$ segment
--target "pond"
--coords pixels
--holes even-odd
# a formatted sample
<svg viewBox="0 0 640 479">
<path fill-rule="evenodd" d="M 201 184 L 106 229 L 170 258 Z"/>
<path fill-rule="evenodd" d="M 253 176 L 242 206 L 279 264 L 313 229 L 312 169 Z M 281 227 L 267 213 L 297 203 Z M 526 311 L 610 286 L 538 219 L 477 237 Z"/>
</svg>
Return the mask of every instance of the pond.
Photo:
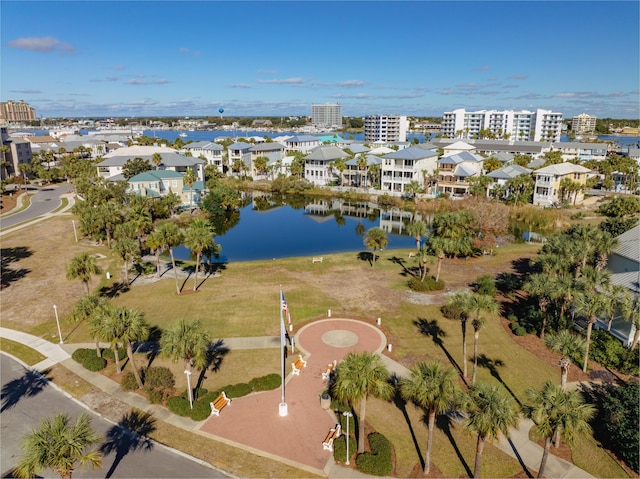
<svg viewBox="0 0 640 479">
<path fill-rule="evenodd" d="M 386 249 L 415 248 L 415 239 L 406 233 L 406 227 L 414 218 L 414 212 L 396 210 L 383 212 L 373 203 L 351 202 L 337 198 L 303 200 L 299 197 L 286 197 L 257 193 L 247 195 L 245 206 L 224 225 L 216 225 L 215 242 L 223 247 L 218 258 L 213 261 L 222 262 L 260 260 L 302 256 L 317 256 L 334 253 L 366 251 L 363 240 L 366 231 L 374 227 L 379 227 L 386 231 L 389 242 Z M 189 259 L 190 251 L 182 245 L 175 250 L 176 259 Z M 429 218 L 417 218 L 427 222 Z"/>
</svg>

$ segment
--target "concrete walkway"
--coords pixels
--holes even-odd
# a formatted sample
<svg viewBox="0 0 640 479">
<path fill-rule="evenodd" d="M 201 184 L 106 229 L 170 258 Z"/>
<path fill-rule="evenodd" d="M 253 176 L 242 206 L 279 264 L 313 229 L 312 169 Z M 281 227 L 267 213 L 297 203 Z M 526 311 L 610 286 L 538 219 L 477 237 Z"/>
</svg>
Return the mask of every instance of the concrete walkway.
<svg viewBox="0 0 640 479">
<path fill-rule="evenodd" d="M 362 478 L 369 477 L 356 470 L 335 464 L 332 454 L 317 453 L 315 459 L 309 460 L 308 448 L 290 453 L 287 449 L 270 450 L 270 441 L 257 438 L 254 419 L 245 421 L 248 428 L 244 437 L 236 433 L 243 428 L 238 419 L 245 416 L 236 410 L 245 409 L 248 418 L 252 409 L 267 407 L 274 408 L 279 399 L 265 401 L 268 394 L 279 396 L 279 391 L 270 391 L 235 399 L 226 414 L 199 422 L 173 414 L 167 408 L 150 404 L 138 394 L 121 390 L 117 383 L 99 373 L 90 372 L 70 358 L 70 353 L 80 347 L 94 347 L 95 343 L 81 344 L 55 344 L 28 334 L 5 328 L 0 328 L 0 336 L 26 345 L 47 357 L 32 368 L 42 372 L 58 362 L 105 393 L 131 406 L 147 412 L 168 423 L 194 433 L 209 435 L 216 439 L 311 472 L 337 478 Z M 308 359 L 308 367 L 298 376 L 292 377 L 288 369 L 286 383 L 289 406 L 292 418 L 290 431 L 312 431 L 316 449 L 322 439 L 316 439 L 336 421 L 332 411 L 322 411 L 325 415 L 319 416 L 318 391 L 323 388 L 319 370 L 334 359 L 340 360 L 349 350 L 367 350 L 381 352 L 386 344 L 386 338 L 378 329 L 367 323 L 345 319 L 333 319 L 313 322 L 296 333 L 296 341 L 303 349 L 299 351 Z M 518 460 L 531 473 L 538 469 L 544 448 L 529 440 L 529 431 L 532 426 L 531 420 L 522 420 L 518 429 L 511 429 L 509 441 L 503 438 L 494 445 Z M 593 478 L 589 474 L 566 461 L 550 454 L 547 463 L 545 476 L 551 478 Z M 279 343 L 279 337 L 224 338 L 224 345 L 230 349 L 248 349 L 277 348 Z M 293 417 L 296 407 L 309 401 L 313 401 L 319 426 L 300 427 L 299 423 L 307 414 Z M 389 371 L 400 377 L 406 377 L 409 373 L 408 369 L 382 354 L 382 358 Z M 268 432 L 273 433 L 273 429 L 260 427 Z M 264 415 L 259 421 L 263 426 Z"/>
</svg>

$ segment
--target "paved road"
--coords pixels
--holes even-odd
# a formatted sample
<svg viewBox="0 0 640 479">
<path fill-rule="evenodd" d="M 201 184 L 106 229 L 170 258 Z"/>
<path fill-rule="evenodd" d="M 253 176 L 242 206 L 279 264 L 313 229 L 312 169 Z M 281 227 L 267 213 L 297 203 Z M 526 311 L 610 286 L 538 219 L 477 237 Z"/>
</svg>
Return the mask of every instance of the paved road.
<svg viewBox="0 0 640 479">
<path fill-rule="evenodd" d="M 5 217 L 0 220 L 0 228 L 4 229 L 15 225 L 38 217 L 49 213 L 61 205 L 60 196 L 72 190 L 72 185 L 66 184 L 56 186 L 37 188 L 32 186 L 28 189 L 31 196 L 31 203 L 29 207 L 18 213 Z"/>
<path fill-rule="evenodd" d="M 2 444 L 0 459 L 2 478 L 11 477 L 10 471 L 17 463 L 21 453 L 20 446 L 23 436 L 39 424 L 40 419 L 61 412 L 68 413 L 73 421 L 80 414 L 89 411 L 50 385 L 40 380 L 38 375 L 29 371 L 8 356 L 0 353 L 0 375 L 2 382 L 2 403 L 0 417 Z M 215 478 L 229 477 L 216 470 L 208 467 L 156 443 L 149 443 L 150 449 L 140 448 L 136 450 L 136 443 L 145 446 L 144 441 L 136 440 L 136 436 L 90 412 L 94 428 L 106 439 L 102 445 L 112 452 L 104 455 L 102 468 L 94 470 L 79 467 L 73 474 L 74 478 Z M 50 469 L 44 472 L 46 479 L 59 477 Z"/>
</svg>

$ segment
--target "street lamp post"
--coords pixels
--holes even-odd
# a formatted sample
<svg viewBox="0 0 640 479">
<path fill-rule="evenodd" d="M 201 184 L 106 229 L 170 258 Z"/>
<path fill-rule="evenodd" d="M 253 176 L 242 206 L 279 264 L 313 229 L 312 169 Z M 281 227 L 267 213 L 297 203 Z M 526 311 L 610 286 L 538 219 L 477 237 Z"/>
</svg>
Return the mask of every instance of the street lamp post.
<svg viewBox="0 0 640 479">
<path fill-rule="evenodd" d="M 190 408 L 193 409 L 193 402 L 191 386 L 190 378 L 192 373 L 190 370 L 185 370 L 184 373 L 185 373 L 187 378 L 188 394 L 190 404 Z"/>
<path fill-rule="evenodd" d="M 354 416 L 353 415 L 352 413 L 348 411 L 344 411 L 342 415 L 346 417 L 346 428 L 347 432 L 346 437 L 346 460 L 345 464 L 348 465 L 350 464 L 349 457 L 350 459 L 349 452 L 349 426 L 350 418 Z"/>
<path fill-rule="evenodd" d="M 57 307 L 54 303 L 53 307 L 54 309 L 57 326 L 58 332 L 59 334 L 60 344 L 62 344 L 64 343 L 62 335 L 60 326 L 58 312 Z"/>
</svg>

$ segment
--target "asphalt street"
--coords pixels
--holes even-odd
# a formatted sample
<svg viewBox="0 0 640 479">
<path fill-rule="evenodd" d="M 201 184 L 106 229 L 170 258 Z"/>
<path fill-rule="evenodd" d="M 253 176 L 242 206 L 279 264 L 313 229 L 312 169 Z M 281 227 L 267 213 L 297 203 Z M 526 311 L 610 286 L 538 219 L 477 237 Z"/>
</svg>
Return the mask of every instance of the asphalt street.
<svg viewBox="0 0 640 479">
<path fill-rule="evenodd" d="M 68 413 L 73 422 L 82 413 L 89 413 L 92 418 L 92 425 L 105 441 L 99 445 L 104 451 L 102 468 L 94 470 L 77 467 L 73 474 L 73 478 L 216 478 L 229 477 L 218 471 L 154 442 L 147 440 L 142 436 L 134 434 L 122 427 L 108 422 L 56 389 L 38 374 L 27 369 L 6 355 L 0 353 L 0 375 L 2 384 L 0 417 L 1 441 L 0 461 L 2 478 L 12 477 L 11 470 L 17 463 L 21 454 L 20 446 L 25 435 L 39 426 L 40 420 L 58 413 Z M 141 431 L 153 426 L 149 422 L 137 417 L 129 417 L 129 422 L 135 430 Z M 59 478 L 52 470 L 45 470 L 42 477 L 49 478 Z"/>
<path fill-rule="evenodd" d="M 4 229 L 49 213 L 61 205 L 60 196 L 72 190 L 72 185 L 65 183 L 60 185 L 38 188 L 30 186 L 28 191 L 31 196 L 30 206 L 24 210 L 1 219 L 0 222 L 0 228 Z"/>
</svg>

